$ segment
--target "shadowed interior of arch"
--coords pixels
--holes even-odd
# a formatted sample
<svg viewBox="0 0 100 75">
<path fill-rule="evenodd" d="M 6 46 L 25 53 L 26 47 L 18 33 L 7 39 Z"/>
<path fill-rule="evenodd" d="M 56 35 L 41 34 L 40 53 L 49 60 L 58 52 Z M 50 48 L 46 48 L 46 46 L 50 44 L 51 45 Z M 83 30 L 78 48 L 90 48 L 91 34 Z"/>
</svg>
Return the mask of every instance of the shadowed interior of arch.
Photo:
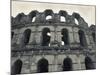
<svg viewBox="0 0 100 75">
<path fill-rule="evenodd" d="M 31 30 L 30 29 L 26 29 L 24 32 L 24 44 L 26 45 L 29 41 L 31 33 Z"/>
<path fill-rule="evenodd" d="M 19 59 L 15 61 L 12 68 L 12 75 L 19 74 L 21 73 L 22 65 L 23 64 L 21 60 Z"/>
<path fill-rule="evenodd" d="M 49 46 L 51 36 L 50 33 L 50 29 L 48 28 L 44 28 L 42 32 L 42 46 Z"/>
<path fill-rule="evenodd" d="M 81 46 L 86 47 L 87 45 L 86 38 L 84 32 L 81 30 L 78 31 L 80 43 Z"/>
<path fill-rule="evenodd" d="M 14 32 L 11 32 L 11 40 L 13 38 L 14 34 Z"/>
<path fill-rule="evenodd" d="M 39 60 L 37 64 L 37 72 L 39 73 L 48 72 L 48 66 L 49 64 L 47 59 L 43 58 Z"/>
<path fill-rule="evenodd" d="M 61 45 L 68 45 L 69 43 L 68 34 L 68 30 L 65 28 L 61 30 L 62 38 L 62 39 L 63 44 Z"/>
<path fill-rule="evenodd" d="M 72 60 L 69 58 L 65 58 L 63 62 L 63 71 L 71 71 L 72 69 Z"/>
<path fill-rule="evenodd" d="M 95 69 L 94 66 L 92 59 L 89 57 L 85 57 L 85 64 L 86 70 L 93 69 Z"/>
</svg>

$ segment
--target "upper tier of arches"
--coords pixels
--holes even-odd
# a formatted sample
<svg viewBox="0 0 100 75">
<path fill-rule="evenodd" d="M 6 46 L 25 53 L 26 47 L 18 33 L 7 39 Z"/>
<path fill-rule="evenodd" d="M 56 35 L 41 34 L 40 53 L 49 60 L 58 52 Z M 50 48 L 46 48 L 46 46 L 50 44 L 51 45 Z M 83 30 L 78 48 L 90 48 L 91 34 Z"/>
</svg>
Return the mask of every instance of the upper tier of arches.
<svg viewBox="0 0 100 75">
<path fill-rule="evenodd" d="M 36 10 L 31 11 L 29 14 L 25 15 L 24 13 L 20 13 L 15 17 L 11 17 L 12 25 L 22 24 L 26 24 L 29 23 L 27 24 L 35 22 L 36 23 L 63 23 L 68 24 L 81 25 L 88 26 L 88 25 L 85 21 L 80 15 L 79 13 L 73 12 L 73 14 L 71 15 L 68 14 L 67 11 L 63 10 L 59 10 L 59 12 L 57 13 L 53 13 L 55 12 L 51 9 L 47 9 L 42 12 L 40 12 Z"/>
</svg>

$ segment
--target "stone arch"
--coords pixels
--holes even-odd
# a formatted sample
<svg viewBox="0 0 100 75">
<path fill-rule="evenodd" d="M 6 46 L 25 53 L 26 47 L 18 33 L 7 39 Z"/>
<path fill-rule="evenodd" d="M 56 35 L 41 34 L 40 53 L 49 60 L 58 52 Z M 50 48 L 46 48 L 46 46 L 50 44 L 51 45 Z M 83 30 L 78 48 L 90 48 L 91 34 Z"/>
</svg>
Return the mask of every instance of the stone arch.
<svg viewBox="0 0 100 75">
<path fill-rule="evenodd" d="M 51 22 L 53 21 L 53 17 L 54 15 L 52 10 L 50 9 L 48 9 L 44 11 L 45 17 L 46 22 L 52 23 Z"/>
<path fill-rule="evenodd" d="M 19 23 L 20 23 L 24 15 L 25 17 L 25 14 L 23 13 L 19 13 L 15 18 L 18 24 Z"/>
<path fill-rule="evenodd" d="M 63 64 L 63 71 L 72 71 L 72 62 L 71 58 L 68 57 L 64 59 Z"/>
<path fill-rule="evenodd" d="M 39 73 L 48 72 L 48 68 L 49 64 L 47 59 L 43 58 L 42 58 L 38 61 L 37 66 L 37 72 Z"/>
<path fill-rule="evenodd" d="M 43 28 L 42 33 L 42 46 L 49 46 L 50 42 L 51 35 L 50 34 L 50 29 L 48 28 Z"/>
<path fill-rule="evenodd" d="M 63 43 L 64 41 L 64 45 L 68 45 L 69 43 L 69 38 L 68 29 L 64 28 L 61 30 L 62 38 L 61 37 L 62 41 Z"/>
<path fill-rule="evenodd" d="M 87 45 L 86 39 L 84 31 L 80 30 L 78 31 L 79 37 L 80 45 L 84 47 L 88 46 Z"/>
<path fill-rule="evenodd" d="M 80 15 L 79 14 L 74 12 L 72 15 L 74 17 L 75 23 L 79 25 Z"/>
<path fill-rule="evenodd" d="M 25 45 L 29 43 L 29 41 L 31 33 L 31 29 L 26 29 L 24 32 L 24 43 Z"/>
<path fill-rule="evenodd" d="M 93 62 L 91 58 L 87 56 L 86 58 L 85 56 L 85 64 L 86 70 L 93 69 L 95 69 L 94 66 Z"/>
<path fill-rule="evenodd" d="M 12 30 L 11 35 L 11 39 L 13 39 L 14 33 Z"/>
<path fill-rule="evenodd" d="M 19 59 L 15 61 L 12 67 L 12 72 L 11 70 L 12 75 L 20 74 L 21 72 L 22 67 L 23 63 L 22 60 Z"/>
<path fill-rule="evenodd" d="M 60 18 L 60 22 L 61 22 L 66 22 L 66 18 L 67 12 L 63 10 L 60 10 L 59 12 Z M 63 20 L 64 18 L 64 21 Z"/>
<path fill-rule="evenodd" d="M 96 42 L 96 35 L 93 31 L 92 35 L 93 41 Z"/>
<path fill-rule="evenodd" d="M 35 22 L 36 20 L 36 18 L 38 11 L 34 10 L 35 11 L 31 11 L 29 14 L 30 20 L 31 22 Z"/>
</svg>

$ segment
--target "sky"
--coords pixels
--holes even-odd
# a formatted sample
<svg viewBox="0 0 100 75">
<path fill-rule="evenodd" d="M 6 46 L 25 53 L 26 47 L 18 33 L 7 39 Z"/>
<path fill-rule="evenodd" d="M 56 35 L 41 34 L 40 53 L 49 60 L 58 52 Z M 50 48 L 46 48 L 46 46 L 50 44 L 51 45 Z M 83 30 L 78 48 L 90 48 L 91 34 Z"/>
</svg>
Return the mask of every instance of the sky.
<svg viewBox="0 0 100 75">
<path fill-rule="evenodd" d="M 13 18 L 14 17 L 18 15 L 18 13 L 24 12 L 23 13 L 27 15 L 28 14 L 33 10 L 39 10 L 37 11 L 42 12 L 47 9 L 52 9 L 54 13 L 58 13 L 60 11 L 58 10 L 63 10 L 68 11 L 66 12 L 70 15 L 74 12 L 76 12 L 80 14 L 88 24 L 90 26 L 92 24 L 96 25 L 95 24 L 95 15 L 96 17 L 95 12 L 96 14 L 95 10 L 95 6 L 91 5 L 78 5 L 66 4 L 62 4 L 58 3 L 60 4 L 54 3 L 42 3 L 44 2 L 41 3 L 37 2 L 23 1 L 12 1 L 12 7 L 11 5 L 12 10 L 11 10 Z"/>
</svg>

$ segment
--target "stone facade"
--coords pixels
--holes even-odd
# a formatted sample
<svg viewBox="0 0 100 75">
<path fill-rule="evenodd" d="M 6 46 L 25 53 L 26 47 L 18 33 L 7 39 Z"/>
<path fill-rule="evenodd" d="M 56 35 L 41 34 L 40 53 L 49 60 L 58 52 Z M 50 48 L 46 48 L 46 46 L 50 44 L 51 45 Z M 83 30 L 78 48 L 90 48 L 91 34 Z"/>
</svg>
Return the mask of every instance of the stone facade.
<svg viewBox="0 0 100 75">
<path fill-rule="evenodd" d="M 19 13 L 16 17 L 12 17 L 11 20 L 11 31 L 12 35 L 11 40 L 11 61 L 12 69 L 12 73 L 13 75 L 15 71 L 14 70 L 16 65 L 14 63 L 18 60 L 20 60 L 22 63 L 20 68 L 20 73 L 26 73 L 24 74 L 30 73 L 34 73 L 39 72 L 39 68 L 38 64 L 39 60 L 44 59 L 48 61 L 48 65 L 47 66 L 48 70 L 43 72 L 51 72 L 58 71 L 56 72 L 63 71 L 67 71 L 67 70 L 64 70 L 64 59 L 69 58 L 72 62 L 71 61 L 69 65 L 72 65 L 68 67 L 67 68 L 69 72 L 70 71 L 90 69 L 95 69 L 96 67 L 96 27 L 95 25 L 91 25 L 89 28 L 88 23 L 85 22 L 85 21 L 80 15 L 79 13 L 75 13 L 75 12 L 71 15 L 69 15 L 66 11 L 62 10 L 59 11 L 59 13 L 54 13 L 51 9 L 47 9 L 43 12 L 39 12 L 36 10 L 33 11 L 26 15 L 23 13 Z M 61 21 L 61 16 L 65 18 L 65 21 Z M 46 19 L 47 16 L 51 16 L 51 18 L 50 19 Z M 49 33 L 51 34 L 47 36 L 45 33 Z M 76 24 L 75 19 L 78 21 L 78 24 Z M 62 45 L 62 40 L 65 43 L 63 44 Z M 70 67 L 72 68 L 70 69 L 68 69 Z M 34 17 L 34 22 L 33 20 Z M 89 62 L 90 61 L 92 62 Z M 18 70 L 18 67 L 17 68 Z"/>
</svg>

